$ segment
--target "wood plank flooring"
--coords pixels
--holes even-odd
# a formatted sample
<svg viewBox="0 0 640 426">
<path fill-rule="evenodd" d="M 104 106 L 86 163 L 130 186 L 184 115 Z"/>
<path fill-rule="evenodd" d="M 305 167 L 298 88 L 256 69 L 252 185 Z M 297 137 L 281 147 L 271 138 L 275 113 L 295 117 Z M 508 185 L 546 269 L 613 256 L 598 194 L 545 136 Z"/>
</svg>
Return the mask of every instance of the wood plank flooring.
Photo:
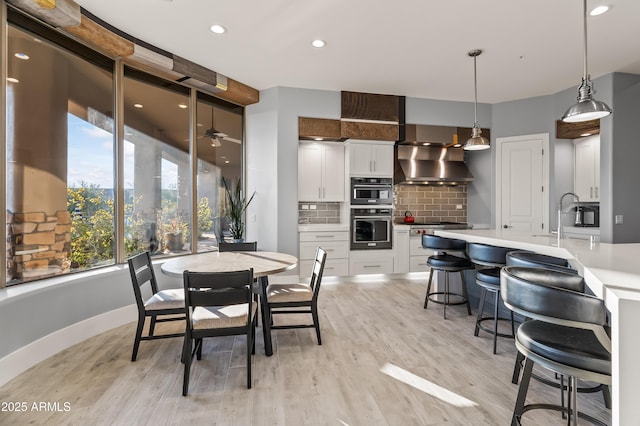
<svg viewBox="0 0 640 426">
<path fill-rule="evenodd" d="M 498 355 L 493 355 L 491 335 L 481 332 L 479 337 L 473 337 L 475 316 L 467 316 L 465 306 L 449 307 L 447 320 L 442 319 L 442 306 L 434 304 L 423 310 L 426 275 L 390 279 L 358 280 L 352 277 L 339 282 L 324 281 L 319 301 L 323 345 L 318 347 L 313 329 L 273 330 L 274 356 L 264 356 L 261 329 L 257 334 L 256 354 L 253 360 L 253 389 L 246 389 L 245 337 L 212 338 L 204 342 L 203 360 L 192 363 L 189 397 L 181 396 L 183 367 L 180 362 L 181 338 L 142 342 L 136 363 L 129 362 L 135 327 L 134 323 L 104 333 L 60 353 L 34 367 L 0 388 L 0 402 L 27 402 L 27 412 L 0 412 L 0 424 L 97 425 L 175 425 L 180 424 L 257 425 L 509 425 L 517 389 L 510 381 L 516 352 L 512 339 L 498 339 Z M 605 408 L 600 394 L 579 394 L 578 406 L 582 410 L 610 424 L 610 411 Z M 537 410 L 524 415 L 523 425 L 565 425 L 559 413 Z M 527 401 L 555 403 L 560 400 L 558 391 L 533 380 Z M 32 411 L 33 402 L 59 403 L 59 410 Z M 160 324 L 161 330 L 180 329 L 179 324 Z M 289 314 L 285 319 L 292 322 L 301 319 Z"/>
</svg>

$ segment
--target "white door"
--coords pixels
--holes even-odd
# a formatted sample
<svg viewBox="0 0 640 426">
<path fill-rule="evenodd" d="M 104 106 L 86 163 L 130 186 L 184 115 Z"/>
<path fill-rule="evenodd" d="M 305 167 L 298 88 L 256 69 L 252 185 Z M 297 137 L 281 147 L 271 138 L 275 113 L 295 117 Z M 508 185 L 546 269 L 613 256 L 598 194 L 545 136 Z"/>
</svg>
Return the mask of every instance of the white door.
<svg viewBox="0 0 640 426">
<path fill-rule="evenodd" d="M 548 226 L 548 154 L 548 134 L 539 134 L 515 137 L 501 138 L 496 139 L 496 180 L 496 204 L 496 227 L 536 233 L 549 233 Z"/>
</svg>

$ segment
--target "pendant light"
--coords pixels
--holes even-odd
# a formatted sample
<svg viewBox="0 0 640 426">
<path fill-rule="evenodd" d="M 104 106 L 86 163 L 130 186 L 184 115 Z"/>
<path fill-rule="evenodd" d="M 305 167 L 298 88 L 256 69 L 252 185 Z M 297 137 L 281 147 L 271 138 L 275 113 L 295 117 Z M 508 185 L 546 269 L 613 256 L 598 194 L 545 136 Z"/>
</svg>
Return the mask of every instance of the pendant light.
<svg viewBox="0 0 640 426">
<path fill-rule="evenodd" d="M 583 0 L 583 19 L 584 53 L 584 64 L 582 81 L 578 89 L 578 102 L 569 108 L 562 117 L 562 121 L 571 123 L 580 122 L 597 119 L 607 116 L 612 113 L 611 108 L 603 102 L 593 99 L 593 85 L 587 70 L 587 1 Z"/>
<path fill-rule="evenodd" d="M 464 146 L 464 150 L 482 150 L 490 148 L 490 141 L 480 135 L 482 132 L 477 119 L 477 78 L 476 59 L 482 52 L 482 50 L 478 49 L 468 52 L 468 56 L 473 57 L 474 63 L 474 98 L 475 96 L 474 105 L 474 125 L 473 125 L 471 137 Z"/>
</svg>

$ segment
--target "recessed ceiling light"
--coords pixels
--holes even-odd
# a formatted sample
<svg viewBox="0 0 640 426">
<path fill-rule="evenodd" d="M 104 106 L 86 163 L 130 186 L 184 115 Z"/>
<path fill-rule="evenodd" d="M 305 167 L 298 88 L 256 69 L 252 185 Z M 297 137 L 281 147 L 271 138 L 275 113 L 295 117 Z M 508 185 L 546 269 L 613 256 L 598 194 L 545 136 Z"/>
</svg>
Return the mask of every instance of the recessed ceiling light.
<svg viewBox="0 0 640 426">
<path fill-rule="evenodd" d="M 603 14 L 609 10 L 609 7 L 605 5 L 601 5 L 603 6 L 598 6 L 591 10 L 590 15 L 591 16 L 597 16 Z"/>
<path fill-rule="evenodd" d="M 226 161 L 223 163 L 228 164 L 231 162 L 229 160 L 224 160 Z"/>
<path fill-rule="evenodd" d="M 429 142 L 425 142 L 421 144 L 424 146 L 429 146 L 432 144 Z"/>
<path fill-rule="evenodd" d="M 137 103 L 133 105 L 135 108 L 143 108 L 143 105 L 138 103 Z"/>
<path fill-rule="evenodd" d="M 326 42 L 325 41 L 320 39 L 315 39 L 317 40 L 313 40 L 311 44 L 312 44 L 312 46 L 317 48 L 321 48 L 326 46 Z"/>
<path fill-rule="evenodd" d="M 15 78 L 10 77 L 6 79 L 8 82 L 13 83 L 19 83 L 19 80 Z"/>
<path fill-rule="evenodd" d="M 210 31 L 217 34 L 223 34 L 227 32 L 227 30 L 224 26 L 217 24 L 215 24 L 210 27 Z"/>
<path fill-rule="evenodd" d="M 324 139 L 321 137 L 317 137 L 313 139 L 317 141 L 321 141 Z"/>
<path fill-rule="evenodd" d="M 592 134 L 590 133 L 584 133 L 580 135 L 580 136 L 584 137 L 589 136 Z"/>
<path fill-rule="evenodd" d="M 456 148 L 461 147 L 461 144 L 457 143 L 459 144 L 457 144 L 452 145 Z"/>
<path fill-rule="evenodd" d="M 26 60 L 30 59 L 29 58 L 29 56 L 27 54 L 23 53 L 15 53 L 14 56 L 19 59 Z"/>
<path fill-rule="evenodd" d="M 189 107 L 185 104 L 178 104 L 178 107 L 182 109 L 185 109 Z"/>
</svg>

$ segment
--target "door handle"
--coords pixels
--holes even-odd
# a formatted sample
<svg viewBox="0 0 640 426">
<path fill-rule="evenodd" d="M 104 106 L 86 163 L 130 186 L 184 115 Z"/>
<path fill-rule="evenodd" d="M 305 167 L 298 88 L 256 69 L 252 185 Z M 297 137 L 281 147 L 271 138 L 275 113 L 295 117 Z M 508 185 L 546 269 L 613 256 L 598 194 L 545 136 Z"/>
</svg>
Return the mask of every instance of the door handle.
<svg viewBox="0 0 640 426">
<path fill-rule="evenodd" d="M 593 198 L 593 187 L 590 187 L 590 198 Z"/>
<path fill-rule="evenodd" d="M 503 224 L 503 228 L 506 229 L 511 228 L 511 226 L 505 224 L 504 226 Z"/>
<path fill-rule="evenodd" d="M 598 198 L 598 187 L 595 187 L 595 198 Z"/>
</svg>

